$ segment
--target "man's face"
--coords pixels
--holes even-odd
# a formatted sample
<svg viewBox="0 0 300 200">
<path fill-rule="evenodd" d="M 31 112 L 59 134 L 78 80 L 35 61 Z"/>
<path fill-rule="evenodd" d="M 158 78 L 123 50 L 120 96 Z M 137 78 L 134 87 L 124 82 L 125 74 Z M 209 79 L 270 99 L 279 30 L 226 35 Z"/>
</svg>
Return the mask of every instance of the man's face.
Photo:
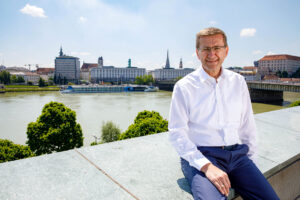
<svg viewBox="0 0 300 200">
<path fill-rule="evenodd" d="M 219 74 L 222 66 L 222 64 L 228 53 L 228 46 L 224 47 L 224 42 L 223 37 L 220 33 L 216 35 L 200 37 L 200 45 L 199 49 L 195 50 L 198 57 L 202 64 L 202 66 L 207 73 L 211 75 L 212 74 Z"/>
</svg>

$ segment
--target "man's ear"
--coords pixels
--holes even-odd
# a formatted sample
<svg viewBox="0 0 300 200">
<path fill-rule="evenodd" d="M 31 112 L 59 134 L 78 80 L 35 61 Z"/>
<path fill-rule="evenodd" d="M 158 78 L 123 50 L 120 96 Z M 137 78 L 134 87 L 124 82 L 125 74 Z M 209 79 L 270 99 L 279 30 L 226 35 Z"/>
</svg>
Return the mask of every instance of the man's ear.
<svg viewBox="0 0 300 200">
<path fill-rule="evenodd" d="M 229 47 L 227 45 L 226 47 L 226 58 L 227 56 L 229 51 Z"/>
<path fill-rule="evenodd" d="M 196 54 L 199 60 L 200 60 L 199 50 L 197 48 L 196 50 Z"/>
</svg>

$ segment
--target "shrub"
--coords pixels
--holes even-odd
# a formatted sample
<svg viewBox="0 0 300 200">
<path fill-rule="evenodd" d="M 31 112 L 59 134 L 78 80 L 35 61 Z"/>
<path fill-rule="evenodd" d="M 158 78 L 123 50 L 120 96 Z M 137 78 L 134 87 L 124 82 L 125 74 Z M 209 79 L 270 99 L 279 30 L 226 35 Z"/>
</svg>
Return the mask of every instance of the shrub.
<svg viewBox="0 0 300 200">
<path fill-rule="evenodd" d="M 168 121 L 163 119 L 158 112 L 152 111 L 153 112 L 147 111 L 146 111 L 139 112 L 134 121 L 134 124 L 130 125 L 126 131 L 120 135 L 119 140 L 136 137 L 142 136 L 159 133 L 168 131 Z"/>
<path fill-rule="evenodd" d="M 83 137 L 82 130 L 80 124 L 76 123 L 76 113 L 61 103 L 55 102 L 50 102 L 43 107 L 42 113 L 39 117 L 36 122 L 32 122 L 28 124 L 27 131 L 27 143 L 33 152 L 38 155 L 54 152 L 58 152 L 80 147 L 83 145 Z"/>
<path fill-rule="evenodd" d="M 0 139 L 0 163 L 10 161 L 26 158 L 30 157 L 35 156 L 28 146 L 16 144 L 8 140 L 6 140 Z"/>
<path fill-rule="evenodd" d="M 291 107 L 300 106 L 300 100 L 298 101 L 293 102 L 288 106 Z"/>
<path fill-rule="evenodd" d="M 112 142 L 118 140 L 119 137 L 121 133 L 120 129 L 111 121 L 109 121 L 107 122 L 102 124 L 102 132 L 101 139 L 103 143 Z"/>
</svg>

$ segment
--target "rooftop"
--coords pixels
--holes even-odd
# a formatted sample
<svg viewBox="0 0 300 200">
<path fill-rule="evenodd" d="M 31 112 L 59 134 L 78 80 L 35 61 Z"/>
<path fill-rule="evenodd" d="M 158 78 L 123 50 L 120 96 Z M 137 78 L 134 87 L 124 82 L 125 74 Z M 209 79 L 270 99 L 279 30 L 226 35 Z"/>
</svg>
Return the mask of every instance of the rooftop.
<svg viewBox="0 0 300 200">
<path fill-rule="evenodd" d="M 267 55 L 260 59 L 259 61 L 275 60 L 295 60 L 300 61 L 300 57 L 286 54 L 279 54 L 277 55 Z"/>
<path fill-rule="evenodd" d="M 114 199 L 152 199 L 192 200 L 189 188 L 180 169 L 179 157 L 169 142 L 167 133 L 162 133 L 132 139 L 92 146 L 15 161 L 0 164 L 0 199 L 73 199 L 99 199 L 103 200 Z M 255 115 L 258 131 L 259 151 L 257 165 L 267 178 L 272 177 L 277 172 L 300 160 L 300 148 L 299 144 L 300 138 L 300 106 L 289 108 Z M 286 184 L 279 183 L 288 187 L 287 193 L 291 193 L 293 187 L 298 185 L 290 182 Z M 293 173 L 294 177 L 299 177 L 299 173 Z"/>
</svg>

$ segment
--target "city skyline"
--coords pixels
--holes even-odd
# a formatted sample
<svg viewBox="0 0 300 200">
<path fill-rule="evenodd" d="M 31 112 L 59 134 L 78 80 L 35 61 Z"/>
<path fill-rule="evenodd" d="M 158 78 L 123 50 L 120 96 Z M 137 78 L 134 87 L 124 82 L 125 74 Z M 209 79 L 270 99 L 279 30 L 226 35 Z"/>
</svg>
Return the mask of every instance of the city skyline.
<svg viewBox="0 0 300 200">
<path fill-rule="evenodd" d="M 78 57 L 81 63 L 95 63 L 101 55 L 104 59 L 104 64 L 119 67 L 126 67 L 129 57 L 132 61 L 132 65 L 150 70 L 164 67 L 166 63 L 166 53 L 169 49 L 170 67 L 178 68 L 181 57 L 183 62 L 183 67 L 197 68 L 200 64 L 195 54 L 195 36 L 198 31 L 206 27 L 215 26 L 224 30 L 228 36 L 229 54 L 224 63 L 224 67 L 235 66 L 253 66 L 253 61 L 261 59 L 266 54 L 288 54 L 299 56 L 300 52 L 299 24 L 297 20 L 300 16 L 297 9 L 300 5 L 299 1 L 286 1 L 283 5 L 281 1 L 264 2 L 258 1 L 232 1 L 228 3 L 224 1 L 146 1 L 142 0 L 133 2 L 129 1 L 72 0 L 54 1 L 47 0 L 41 1 L 33 1 L 13 0 L 0 2 L 0 25 L 2 29 L 0 33 L 0 63 L 8 67 L 38 64 L 41 67 L 54 67 L 54 60 L 58 55 L 60 46 L 62 46 L 65 54 Z"/>
</svg>

